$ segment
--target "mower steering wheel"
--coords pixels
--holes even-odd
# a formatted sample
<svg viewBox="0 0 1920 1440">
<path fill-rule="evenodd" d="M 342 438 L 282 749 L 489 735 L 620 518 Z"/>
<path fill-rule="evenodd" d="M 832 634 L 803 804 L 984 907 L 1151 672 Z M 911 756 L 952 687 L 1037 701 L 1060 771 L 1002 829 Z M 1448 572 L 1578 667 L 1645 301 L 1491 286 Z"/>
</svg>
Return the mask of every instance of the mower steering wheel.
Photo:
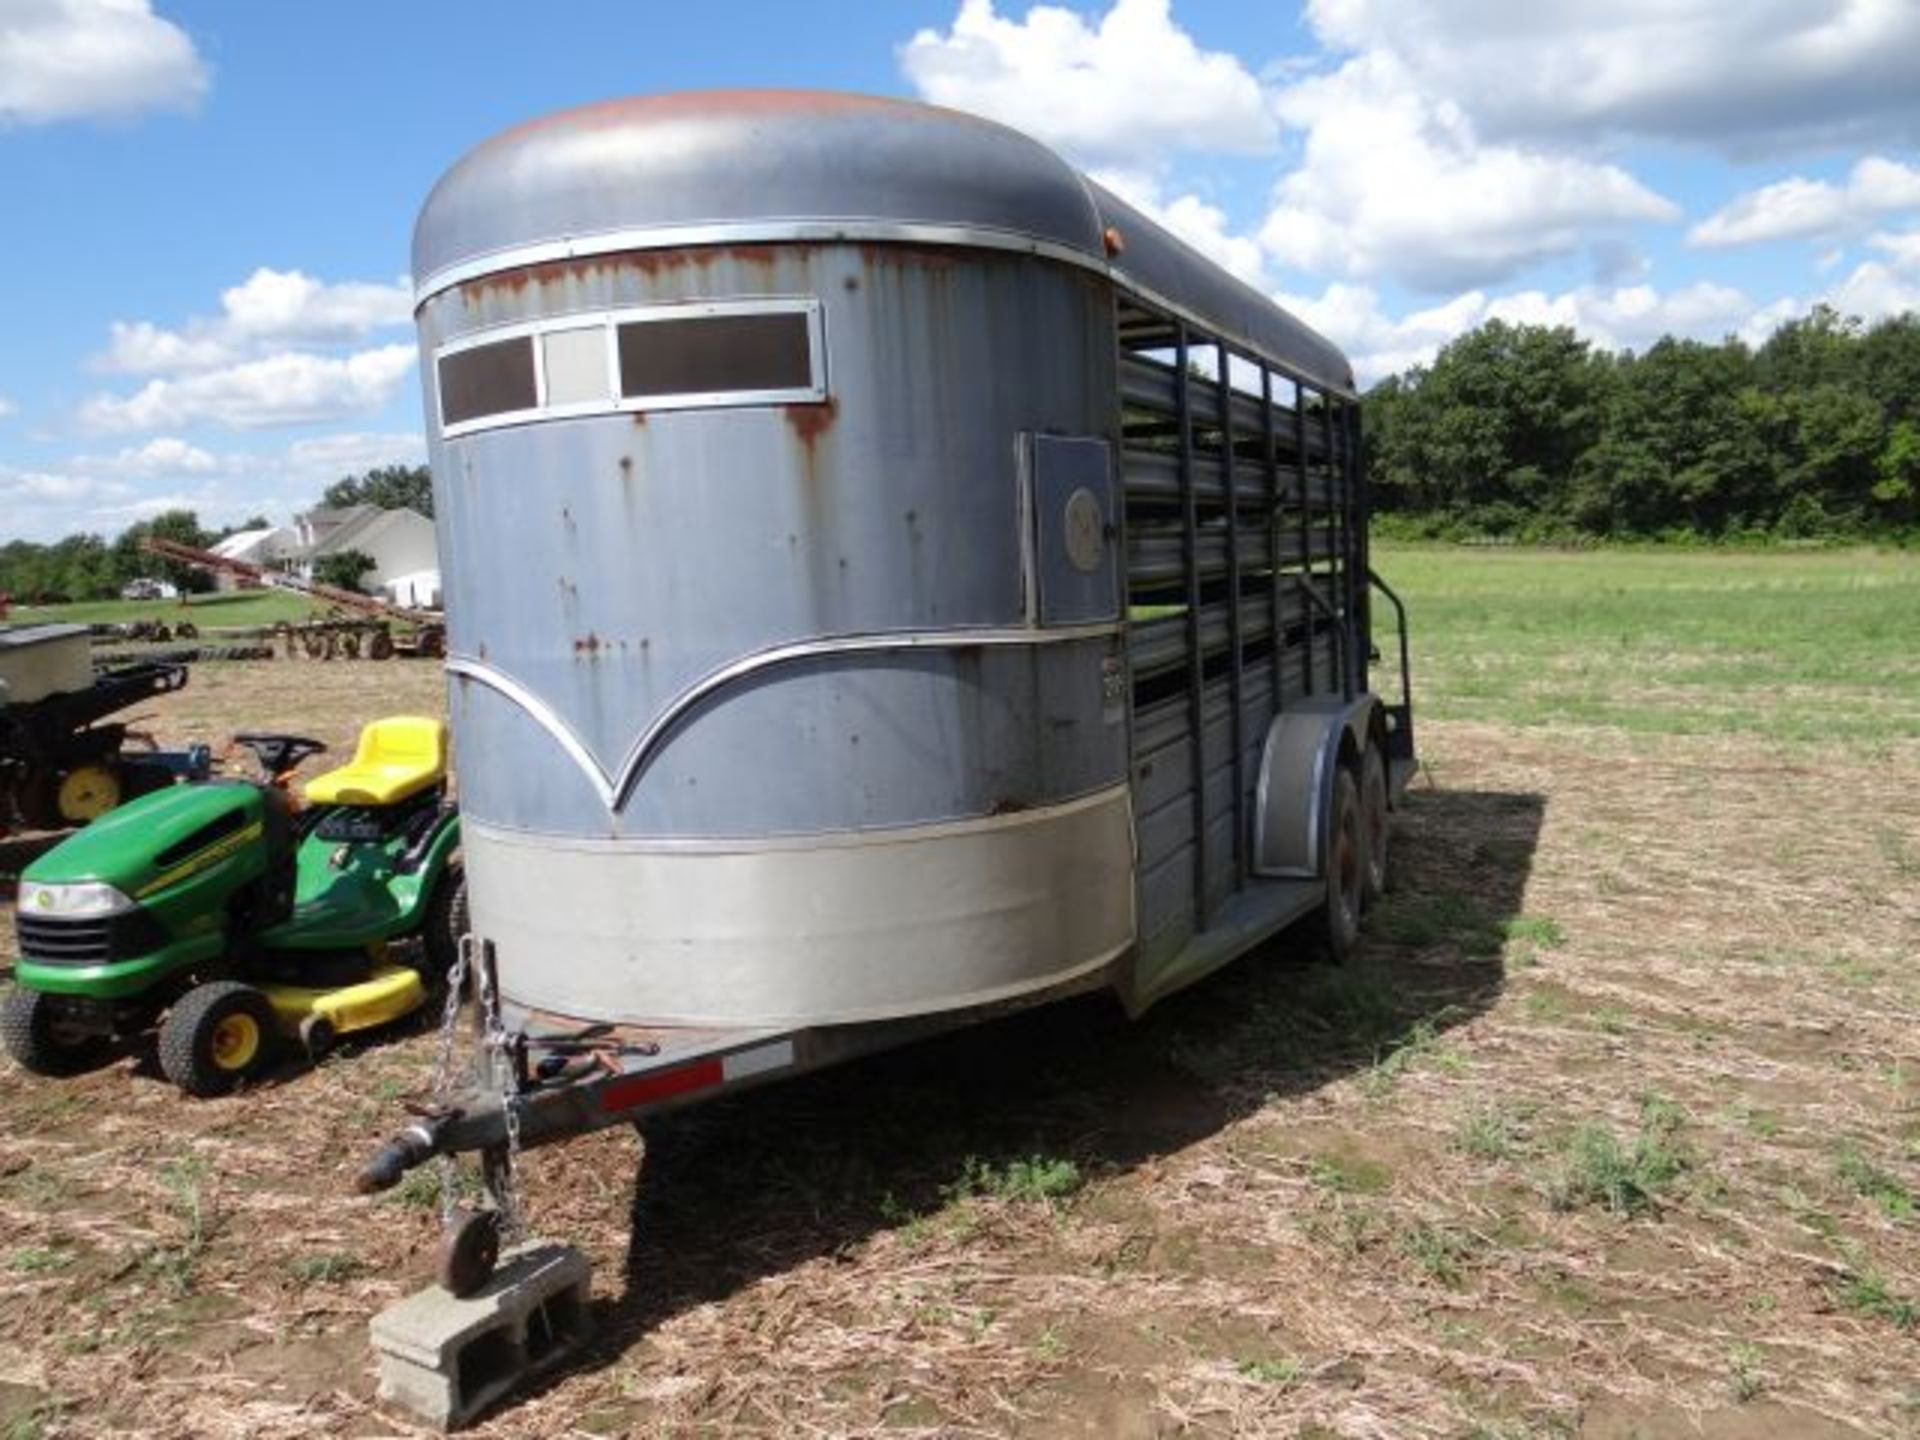
<svg viewBox="0 0 1920 1440">
<path fill-rule="evenodd" d="M 234 743 L 249 748 L 266 772 L 275 779 L 290 771 L 309 757 L 326 752 L 328 748 L 324 742 L 304 736 L 267 733 L 244 733 L 233 736 Z"/>
</svg>

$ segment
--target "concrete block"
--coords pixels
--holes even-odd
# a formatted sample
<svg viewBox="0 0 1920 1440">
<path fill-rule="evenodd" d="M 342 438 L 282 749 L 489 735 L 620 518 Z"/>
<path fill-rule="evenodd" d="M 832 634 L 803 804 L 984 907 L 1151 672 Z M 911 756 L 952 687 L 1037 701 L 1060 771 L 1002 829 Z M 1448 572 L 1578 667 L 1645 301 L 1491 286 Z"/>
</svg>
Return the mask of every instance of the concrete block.
<svg viewBox="0 0 1920 1440">
<path fill-rule="evenodd" d="M 369 1335 L 377 1358 L 379 1398 L 444 1431 L 459 1428 L 528 1379 L 572 1350 L 588 1334 L 590 1262 L 576 1249 L 551 1242 L 527 1241 L 504 1252 L 493 1278 L 475 1295 L 458 1299 L 435 1284 L 398 1302 L 373 1317 Z"/>
</svg>

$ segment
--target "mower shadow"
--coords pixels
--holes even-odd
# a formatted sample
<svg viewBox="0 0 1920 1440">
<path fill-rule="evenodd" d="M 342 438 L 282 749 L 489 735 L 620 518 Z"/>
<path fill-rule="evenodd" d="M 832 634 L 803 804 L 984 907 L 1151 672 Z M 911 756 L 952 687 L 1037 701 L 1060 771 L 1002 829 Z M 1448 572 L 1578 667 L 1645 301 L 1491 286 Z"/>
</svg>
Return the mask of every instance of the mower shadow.
<svg viewBox="0 0 1920 1440">
<path fill-rule="evenodd" d="M 1070 1159 L 1090 1181 L 1125 1172 L 1203 1140 L 1244 1116 L 1371 1066 L 1413 1033 L 1440 1033 L 1487 1010 L 1503 989 L 1502 941 L 1521 907 L 1546 808 L 1542 795 L 1423 790 L 1414 792 L 1395 823 L 1395 887 L 1377 909 L 1361 957 L 1341 969 L 1305 962 L 1299 937 L 1285 935 L 1131 1024 L 1109 998 L 1092 996 L 1042 1007 L 751 1093 L 661 1117 L 647 1125 L 622 1297 L 599 1306 L 598 1336 L 578 1366 L 605 1364 L 663 1320 L 942 1208 L 970 1168 L 1039 1156 Z"/>
</svg>

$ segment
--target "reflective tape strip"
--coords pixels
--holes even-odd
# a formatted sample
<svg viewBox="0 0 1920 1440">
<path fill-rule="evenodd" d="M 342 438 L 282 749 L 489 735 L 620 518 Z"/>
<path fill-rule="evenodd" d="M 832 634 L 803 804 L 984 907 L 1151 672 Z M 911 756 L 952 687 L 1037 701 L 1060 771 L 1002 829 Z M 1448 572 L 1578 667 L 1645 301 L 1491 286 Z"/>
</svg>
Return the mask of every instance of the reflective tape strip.
<svg viewBox="0 0 1920 1440">
<path fill-rule="evenodd" d="M 707 1057 L 678 1067 L 632 1075 L 609 1083 L 599 1092 L 602 1109 L 614 1113 L 792 1066 L 796 1054 L 792 1040 L 784 1040 L 718 1057 Z"/>
<path fill-rule="evenodd" d="M 722 1068 L 726 1081 L 733 1081 L 791 1066 L 796 1056 L 792 1040 L 783 1040 L 771 1044 L 730 1054 L 722 1058 Z"/>
</svg>

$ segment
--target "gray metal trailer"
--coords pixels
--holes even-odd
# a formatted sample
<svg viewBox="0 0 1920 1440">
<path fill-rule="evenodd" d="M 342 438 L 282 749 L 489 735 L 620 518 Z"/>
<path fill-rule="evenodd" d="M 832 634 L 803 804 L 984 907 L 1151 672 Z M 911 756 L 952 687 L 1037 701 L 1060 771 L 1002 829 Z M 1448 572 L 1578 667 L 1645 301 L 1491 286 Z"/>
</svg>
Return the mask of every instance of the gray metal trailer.
<svg viewBox="0 0 1920 1440">
<path fill-rule="evenodd" d="M 375 1189 L 431 1156 L 480 1150 L 497 1200 L 510 1202 L 513 1149 L 776 1078 L 1018 1005 L 1108 986 L 1135 1012 L 1300 920 L 1341 956 L 1384 873 L 1388 814 L 1414 762 L 1404 617 L 1397 600 L 1397 700 L 1372 693 L 1371 573 L 1353 375 L 1335 347 L 1028 138 L 985 120 L 902 101 L 814 93 L 719 92 L 597 104 L 522 126 L 479 146 L 439 181 L 418 222 L 413 267 L 448 623 L 452 714 L 487 1065 L 384 1148 L 362 1176 Z M 449 1281 L 468 1284 L 494 1219 L 463 1224 Z"/>
</svg>

